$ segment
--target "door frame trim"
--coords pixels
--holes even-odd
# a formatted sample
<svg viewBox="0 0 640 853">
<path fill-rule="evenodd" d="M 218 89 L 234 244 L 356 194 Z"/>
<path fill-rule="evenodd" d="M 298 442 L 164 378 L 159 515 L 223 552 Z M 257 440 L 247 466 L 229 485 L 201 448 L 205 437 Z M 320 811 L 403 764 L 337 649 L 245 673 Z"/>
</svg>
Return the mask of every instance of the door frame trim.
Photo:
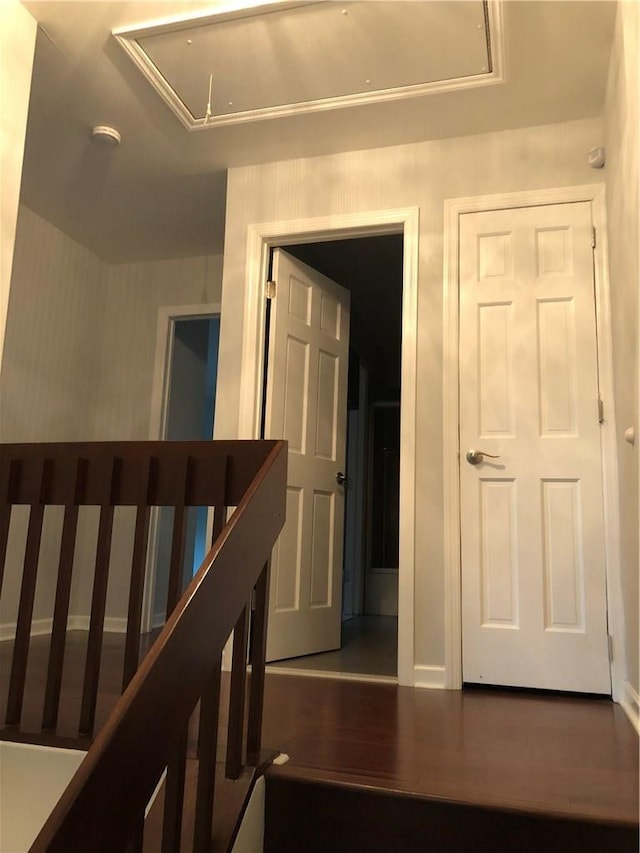
<svg viewBox="0 0 640 853">
<path fill-rule="evenodd" d="M 594 261 L 597 336 L 601 395 L 607 403 L 607 417 L 601 432 L 607 602 L 609 631 L 612 637 L 615 653 L 611 662 L 612 696 L 616 702 L 623 697 L 627 670 L 626 661 L 619 532 L 620 525 L 610 303 L 607 245 L 605 184 L 595 184 L 444 200 L 443 338 L 443 447 L 444 515 L 445 625 L 445 687 L 456 690 L 462 687 L 462 644 L 459 458 L 459 240 L 460 216 L 466 213 L 576 202 L 591 202 L 593 221 L 597 234 Z"/>
<path fill-rule="evenodd" d="M 169 391 L 170 370 L 173 354 L 174 335 L 173 333 L 176 320 L 196 319 L 205 316 L 221 318 L 221 303 L 198 303 L 193 305 L 159 306 L 157 314 L 156 338 L 149 424 L 149 441 L 156 441 L 165 439 Z M 159 516 L 159 507 L 152 507 L 150 514 L 147 556 L 142 613 L 142 630 L 148 632 L 164 623 L 164 612 L 160 621 L 159 614 L 153 614 L 153 603 L 155 595 L 155 574 L 153 570 L 157 555 Z M 212 526 L 212 519 L 208 518 L 208 527 Z"/>
<path fill-rule="evenodd" d="M 264 359 L 266 286 L 270 249 L 280 245 L 327 241 L 342 238 L 370 237 L 396 233 L 403 233 L 403 262 L 401 410 L 400 500 L 404 511 L 400 515 L 398 622 L 398 684 L 411 686 L 415 683 L 414 660 L 415 501 L 415 479 L 418 289 L 419 207 L 409 207 L 332 216 L 250 224 L 247 233 L 247 270 L 243 329 L 238 434 L 239 438 L 257 438 L 259 434 Z"/>
</svg>

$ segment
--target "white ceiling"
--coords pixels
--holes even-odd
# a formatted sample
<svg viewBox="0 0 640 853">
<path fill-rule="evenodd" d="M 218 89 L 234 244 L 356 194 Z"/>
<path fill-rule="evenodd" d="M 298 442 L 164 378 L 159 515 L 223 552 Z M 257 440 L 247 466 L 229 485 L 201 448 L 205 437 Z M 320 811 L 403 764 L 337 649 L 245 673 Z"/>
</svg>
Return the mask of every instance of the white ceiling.
<svg viewBox="0 0 640 853">
<path fill-rule="evenodd" d="M 504 83 L 424 94 L 413 97 L 211 127 L 202 132 L 188 132 L 112 36 L 113 29 L 131 28 L 172 16 L 217 11 L 215 2 L 68 2 L 25 0 L 25 5 L 43 27 L 37 43 L 22 189 L 24 203 L 105 259 L 114 262 L 221 252 L 223 247 L 226 171 L 227 167 L 505 129 L 594 116 L 602 112 L 616 3 L 551 0 L 510 0 L 503 5 Z M 381 42 L 388 48 L 374 51 L 375 63 L 368 80 L 397 80 L 397 58 L 405 47 L 398 34 Z M 122 143 L 115 151 L 98 147 L 89 140 L 91 126 L 110 123 L 122 132 Z M 414 0 L 415 8 L 436 7 L 443 16 L 478 4 Z M 303 38 L 308 46 L 327 35 L 317 23 Z M 246 81 L 227 100 L 250 98 Z M 196 69 L 192 76 L 208 85 L 210 68 Z M 238 65 L 238 75 L 255 67 L 249 54 Z M 261 37 L 265 52 L 271 40 L 268 19 Z M 459 65 L 465 73 L 468 48 Z M 382 24 L 382 35 L 389 35 L 389 24 Z M 326 69 L 319 67 L 318 78 L 326 77 Z M 445 51 L 447 63 L 455 69 L 455 64 Z M 294 77 L 287 66 L 284 76 Z"/>
</svg>

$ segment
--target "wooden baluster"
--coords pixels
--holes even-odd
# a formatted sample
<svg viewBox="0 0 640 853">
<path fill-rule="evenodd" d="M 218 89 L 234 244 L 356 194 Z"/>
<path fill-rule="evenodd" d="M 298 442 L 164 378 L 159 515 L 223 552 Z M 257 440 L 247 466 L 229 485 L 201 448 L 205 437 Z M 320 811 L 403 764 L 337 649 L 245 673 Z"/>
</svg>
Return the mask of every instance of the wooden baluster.
<svg viewBox="0 0 640 853">
<path fill-rule="evenodd" d="M 2 589 L 11 516 L 15 492 L 20 477 L 21 467 L 19 460 L 13 460 L 3 457 L 0 472 L 0 593 Z"/>
<path fill-rule="evenodd" d="M 181 842 L 181 834 L 184 794 L 186 759 L 188 739 L 188 723 L 173 748 L 167 768 L 167 773 L 165 783 L 165 794 L 161 853 L 179 853 Z"/>
<path fill-rule="evenodd" d="M 71 502 L 65 506 L 65 510 L 60 551 L 56 592 L 47 677 L 42 724 L 43 729 L 55 729 L 57 724 L 62 678 L 73 567 L 76 542 L 79 505 L 83 500 L 86 481 L 88 463 L 87 459 L 77 458 L 75 464 L 74 491 Z"/>
<path fill-rule="evenodd" d="M 143 460 L 144 467 L 140 474 L 141 495 L 137 506 L 129 597 L 127 628 L 124 659 L 122 687 L 123 693 L 138 667 L 139 650 L 148 540 L 151 505 L 158 460 L 152 457 Z"/>
<path fill-rule="evenodd" d="M 170 565 L 166 612 L 167 619 L 181 597 L 183 582 L 184 559 L 187 524 L 187 509 L 192 461 L 192 457 L 186 457 L 181 463 L 182 469 L 180 473 L 183 482 L 182 495 L 177 501 L 174 507 L 174 516 Z"/>
<path fill-rule="evenodd" d="M 11 670 L 6 719 L 6 725 L 19 725 L 22 711 L 36 584 L 45 505 L 53 464 L 51 459 L 41 459 L 37 474 L 39 481 L 38 501 L 31 504 L 24 560 L 23 573 Z"/>
<path fill-rule="evenodd" d="M 214 519 L 211 543 L 213 545 L 223 529 L 226 522 L 227 507 L 223 506 L 216 506 L 214 509 Z"/>
<path fill-rule="evenodd" d="M 115 483 L 118 467 L 118 460 L 112 458 L 105 478 L 105 490 L 100 511 L 91 612 L 81 707 L 79 730 L 81 735 L 92 735 L 95 722 L 95 716 L 104 627 L 108 578 L 112 539 L 114 511 L 114 497 Z"/>
<path fill-rule="evenodd" d="M 215 791 L 215 778 L 221 678 L 221 658 L 220 658 L 201 697 L 199 730 L 198 769 L 193 852 L 198 853 L 208 853 L 211 844 L 214 795 Z"/>
<path fill-rule="evenodd" d="M 211 541 L 213 545 L 220 534 L 224 526 L 226 521 L 227 507 L 223 506 L 218 507 L 214 507 L 214 517 Z M 202 722 L 202 716 L 200 717 L 199 738 L 203 731 Z M 200 752 L 200 739 L 198 745 L 198 755 Z"/>
<path fill-rule="evenodd" d="M 144 812 L 137 818 L 137 819 L 124 853 L 143 853 L 144 831 Z"/>
<path fill-rule="evenodd" d="M 252 615 L 251 646 L 250 656 L 251 666 L 247 735 L 247 751 L 248 761 L 255 766 L 259 763 L 261 747 L 265 670 L 265 663 L 267 632 L 268 603 L 270 568 L 270 559 L 265 565 L 255 587 L 254 608 Z"/>
<path fill-rule="evenodd" d="M 245 702 L 246 692 L 247 654 L 249 617 L 250 607 L 245 605 L 234 629 L 234 633 L 230 689 L 228 735 L 225 775 L 230 779 L 238 779 L 241 773 L 243 763 L 242 758 Z"/>
</svg>

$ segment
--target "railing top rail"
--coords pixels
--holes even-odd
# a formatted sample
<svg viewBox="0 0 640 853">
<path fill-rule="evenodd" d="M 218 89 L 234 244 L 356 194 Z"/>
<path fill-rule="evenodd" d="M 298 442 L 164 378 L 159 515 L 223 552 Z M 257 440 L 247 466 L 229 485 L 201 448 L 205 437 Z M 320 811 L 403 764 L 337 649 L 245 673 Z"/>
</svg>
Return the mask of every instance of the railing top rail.
<svg viewBox="0 0 640 853">
<path fill-rule="evenodd" d="M 150 466 L 150 484 L 144 502 L 150 505 L 173 505 L 176 500 L 176 481 L 192 459 L 186 499 L 181 491 L 181 499 L 187 505 L 238 505 L 255 474 L 275 445 L 275 441 L 230 440 L 226 441 L 193 441 L 30 443 L 0 444 L 0 504 L 58 504 L 99 505 L 104 503 L 105 479 L 113 480 L 110 496 L 111 505 L 137 505 L 141 504 L 140 487 L 140 468 L 146 464 Z M 219 477 L 226 460 L 226 477 Z"/>
</svg>

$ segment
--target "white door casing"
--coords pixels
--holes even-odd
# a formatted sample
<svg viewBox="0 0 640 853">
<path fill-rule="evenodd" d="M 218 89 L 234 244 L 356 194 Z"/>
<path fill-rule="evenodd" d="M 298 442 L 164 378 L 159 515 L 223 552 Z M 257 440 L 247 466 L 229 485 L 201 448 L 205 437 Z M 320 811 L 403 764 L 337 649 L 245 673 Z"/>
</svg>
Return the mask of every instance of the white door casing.
<svg viewBox="0 0 640 853">
<path fill-rule="evenodd" d="M 272 300 L 266 389 L 265 438 L 285 438 L 288 442 L 287 513 L 285 526 L 273 551 L 271 574 L 267 660 L 276 660 L 334 649 L 340 647 L 344 519 L 344 486 L 337 483 L 336 473 L 346 471 L 346 409 L 349 339 L 350 292 L 281 250 L 274 250 L 273 263 L 275 294 Z"/>
<path fill-rule="evenodd" d="M 460 486 L 462 582 L 463 671 L 465 681 L 603 693 L 611 691 L 607 635 L 605 546 L 598 392 L 598 371 L 593 274 L 591 205 L 587 202 L 464 214 L 460 219 Z M 465 452 L 472 448 L 500 456 L 473 466 L 466 461 Z"/>
<path fill-rule="evenodd" d="M 399 233 L 403 234 L 402 361 L 400 496 L 401 500 L 398 623 L 398 684 L 413 686 L 419 678 L 424 686 L 443 687 L 444 668 L 440 666 L 416 669 L 414 650 L 415 526 L 416 475 L 415 466 L 416 426 L 418 263 L 419 251 L 419 211 L 417 207 L 410 207 L 249 224 L 247 230 L 246 271 L 244 279 L 244 304 L 238 426 L 237 435 L 242 438 L 258 438 L 261 411 L 265 326 L 264 300 L 270 248 L 282 245 Z"/>
</svg>

